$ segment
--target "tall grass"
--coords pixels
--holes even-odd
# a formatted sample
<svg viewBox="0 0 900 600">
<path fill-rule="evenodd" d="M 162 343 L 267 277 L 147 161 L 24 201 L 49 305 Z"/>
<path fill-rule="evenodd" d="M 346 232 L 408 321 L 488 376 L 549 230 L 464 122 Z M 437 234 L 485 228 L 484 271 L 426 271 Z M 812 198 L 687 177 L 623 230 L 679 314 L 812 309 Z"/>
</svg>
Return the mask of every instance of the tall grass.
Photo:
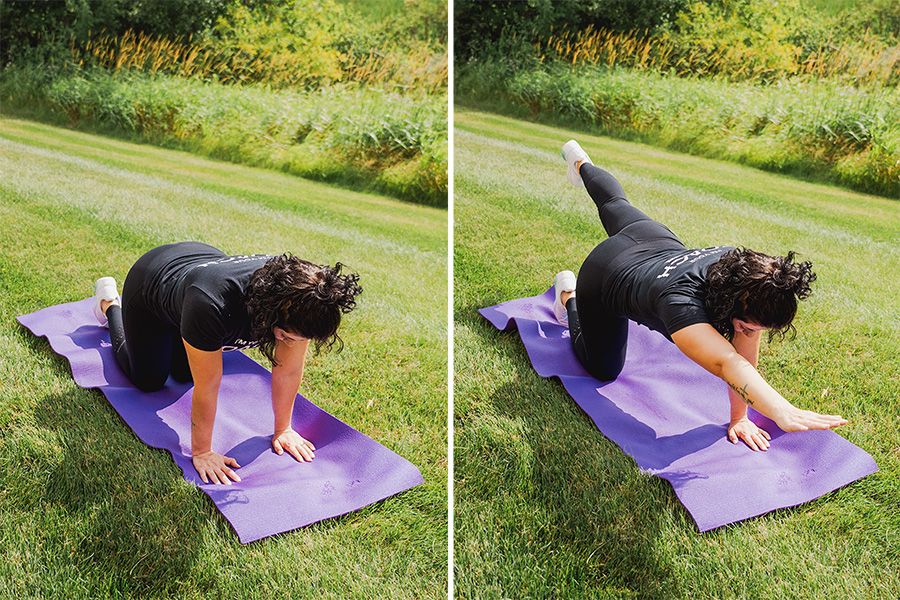
<svg viewBox="0 0 900 600">
<path fill-rule="evenodd" d="M 272 53 L 260 50 L 248 54 L 247 50 L 228 50 L 205 43 L 194 43 L 190 40 L 172 39 L 130 31 L 120 36 L 98 34 L 83 44 L 70 43 L 71 62 L 80 66 L 97 66 L 114 72 L 137 70 L 153 74 L 162 73 L 229 84 L 262 83 L 276 89 L 325 87 L 341 82 L 399 92 L 412 91 L 423 94 L 440 94 L 448 87 L 448 52 L 435 52 L 427 42 L 397 44 L 389 43 L 379 48 L 356 49 L 351 46 L 339 57 L 339 70 L 335 72 L 316 70 L 304 54 L 293 52 Z"/>
<path fill-rule="evenodd" d="M 828 39 L 819 42 L 812 48 L 801 45 L 792 46 L 786 55 L 766 56 L 753 46 L 725 43 L 708 46 L 686 44 L 679 38 L 667 35 L 654 36 L 637 31 L 618 32 L 590 27 L 575 32 L 566 30 L 545 39 L 538 39 L 533 45 L 533 51 L 540 61 L 556 59 L 574 65 L 595 65 L 618 66 L 642 70 L 656 70 L 684 77 L 705 77 L 720 74 L 730 81 L 769 82 L 789 77 L 799 77 L 809 80 L 833 79 L 859 86 L 876 85 L 893 86 L 900 82 L 900 44 L 887 46 L 867 34 L 855 43 L 841 43 Z"/>
<path fill-rule="evenodd" d="M 508 69 L 491 60 L 481 60 L 461 68 L 457 83 L 457 97 L 469 103 L 550 122 L 587 126 L 599 133 L 640 140 L 704 156 L 735 160 L 761 168 L 836 182 L 854 189 L 900 198 L 900 93 L 896 87 L 870 86 L 861 89 L 835 80 L 785 79 L 764 87 L 751 82 L 733 83 L 720 79 L 681 78 L 649 70 L 566 65 L 552 61 L 548 64 Z"/>
<path fill-rule="evenodd" d="M 160 74 L 152 75 L 134 71 L 111 72 L 97 67 L 50 74 L 34 68 L 8 67 L 0 76 L 4 97 L 3 112 L 47 120 L 70 126 L 107 132 L 191 150 L 213 157 L 254 165 L 272 167 L 306 177 L 361 186 L 421 204 L 447 206 L 447 140 L 446 95 L 407 95 L 348 87 L 332 87 L 314 91 L 273 90 L 262 86 L 231 86 Z"/>
</svg>

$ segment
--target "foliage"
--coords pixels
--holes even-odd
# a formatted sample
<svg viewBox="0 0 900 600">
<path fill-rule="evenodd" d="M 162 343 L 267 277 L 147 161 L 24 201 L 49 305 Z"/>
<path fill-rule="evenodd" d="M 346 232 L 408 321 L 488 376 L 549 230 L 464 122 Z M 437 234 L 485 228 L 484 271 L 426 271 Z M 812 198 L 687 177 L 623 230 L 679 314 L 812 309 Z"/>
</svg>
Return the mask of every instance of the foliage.
<svg viewBox="0 0 900 600">
<path fill-rule="evenodd" d="M 229 56 L 234 71 L 246 70 L 246 64 L 287 63 L 289 69 L 298 73 L 297 82 L 306 87 L 317 87 L 314 84 L 339 78 L 339 54 L 334 48 L 335 41 L 341 34 L 341 28 L 344 22 L 342 8 L 332 0 L 288 0 L 277 3 L 262 3 L 252 8 L 235 2 L 218 21 L 205 41 L 208 49 Z M 237 75 L 234 79 L 241 81 L 244 77 Z"/>
<path fill-rule="evenodd" d="M 62 64 L 74 63 L 80 66 L 97 66 L 116 72 L 132 70 L 144 71 L 152 74 L 161 73 L 231 84 L 262 83 L 274 88 L 294 88 L 313 89 L 344 82 L 415 94 L 442 93 L 447 89 L 447 53 L 435 52 L 426 43 L 410 46 L 391 45 L 383 47 L 350 48 L 346 54 L 323 48 L 320 56 L 324 62 L 312 63 L 315 52 L 301 53 L 287 52 L 275 55 L 264 52 L 245 51 L 237 47 L 226 50 L 211 46 L 143 35 L 129 31 L 120 36 L 98 36 L 82 45 L 71 45 L 69 56 L 61 59 Z M 15 62 L 17 66 L 40 61 L 25 60 Z"/>
<path fill-rule="evenodd" d="M 900 37 L 900 0 L 855 0 L 851 7 L 844 6 L 842 10 L 838 10 L 833 16 L 829 24 L 841 30 L 845 38 L 860 37 L 869 33 L 878 37 L 889 43 L 896 43 Z M 831 5 L 836 5 L 841 8 L 841 3 L 830 0 L 827 5 L 822 5 L 822 0 L 817 0 L 821 10 L 834 10 Z"/>
<path fill-rule="evenodd" d="M 394 44 L 414 46 L 424 42 L 436 50 L 446 50 L 448 38 L 448 8 L 446 0 L 342 0 L 347 7 L 345 15 L 351 22 L 345 35 L 350 46 L 355 47 L 368 45 L 374 47 L 385 46 L 389 41 Z"/>
<path fill-rule="evenodd" d="M 457 66 L 456 95 L 462 102 L 554 122 L 593 127 L 595 131 L 659 144 L 707 156 L 735 159 L 760 167 L 803 176 L 820 177 L 857 189 L 900 198 L 900 120 L 897 87 L 900 82 L 900 44 L 897 39 L 866 33 L 856 40 L 847 37 L 854 26 L 834 27 L 839 21 L 853 23 L 844 10 L 824 19 L 798 0 L 714 0 L 689 3 L 663 26 L 652 32 L 570 27 L 545 35 L 538 25 L 518 38 L 503 37 Z M 882 1 L 876 8 L 858 6 L 851 11 L 858 16 L 889 9 L 892 3 Z"/>
<path fill-rule="evenodd" d="M 0 60 L 4 64 L 13 58 L 18 57 L 43 44 L 57 44 L 64 47 L 72 40 L 82 44 L 102 30 L 111 35 L 120 35 L 130 30 L 152 36 L 181 37 L 186 38 L 204 31 L 215 23 L 225 6 L 224 0 L 167 0 L 163 2 L 152 0 L 86 0 L 38 1 L 0 0 Z"/>
<path fill-rule="evenodd" d="M 876 87 L 860 89 L 834 81 L 785 80 L 769 86 L 730 83 L 720 80 L 685 79 L 647 71 L 586 67 L 576 68 L 552 64 L 531 70 L 522 70 L 509 79 L 486 79 L 492 71 L 469 67 L 459 77 L 457 93 L 468 101 L 500 110 L 553 122 L 591 126 L 598 133 L 642 140 L 705 156 L 733 159 L 762 168 L 804 176 L 822 177 L 856 189 L 900 198 L 900 146 L 898 140 L 900 93 L 897 88 Z"/>
<path fill-rule="evenodd" d="M 800 0 L 724 0 L 711 3 L 694 1 L 674 21 L 673 28 L 677 33 L 674 38 L 678 54 L 683 55 L 693 50 L 698 55 L 698 62 L 703 62 L 727 49 L 730 58 L 709 71 L 713 73 L 725 72 L 730 74 L 743 67 L 743 63 L 751 60 L 756 71 L 791 72 L 795 67 L 796 61 L 795 46 L 791 38 L 800 21 L 805 18 Z"/>
<path fill-rule="evenodd" d="M 654 31 L 670 22 L 686 4 L 687 0 L 646 0 L 639 2 L 628 0 L 528 0 L 521 2 L 505 2 L 501 0 L 459 0 L 454 3 L 454 29 L 456 38 L 455 59 L 464 63 L 471 58 L 504 46 L 514 39 L 526 44 L 536 37 L 549 37 L 554 31 L 582 29 L 590 25 L 620 31 L 631 30 Z"/>
<path fill-rule="evenodd" d="M 506 60 L 520 67 L 532 61 L 556 58 L 574 63 L 581 62 L 625 65 L 640 68 L 654 68 L 684 76 L 722 76 L 732 80 L 753 80 L 768 82 L 798 74 L 820 77 L 839 77 L 864 85 L 873 82 L 889 85 L 900 84 L 900 26 L 900 0 L 879 0 L 875 2 L 854 2 L 851 8 L 824 15 L 798 0 L 695 0 L 674 4 L 656 12 L 657 23 L 646 24 L 637 16 L 617 22 L 617 3 L 579 3 L 568 11 L 565 2 L 548 5 L 537 0 L 525 3 L 467 2 L 457 3 L 457 30 L 463 30 L 458 37 L 456 60 L 461 67 L 478 60 Z M 632 11 L 647 9 L 650 3 L 628 3 Z"/>
<path fill-rule="evenodd" d="M 446 6 L 437 0 L 404 3 L 378 23 L 370 23 L 351 6 L 342 6 L 331 0 L 236 0 L 217 7 L 217 22 L 192 38 L 149 33 L 134 29 L 120 30 L 124 23 L 138 24 L 146 6 L 137 3 L 126 19 L 124 9 L 105 16 L 91 9 L 123 7 L 110 0 L 76 0 L 53 7 L 62 15 L 79 7 L 97 23 L 111 23 L 111 29 L 81 38 L 63 23 L 53 34 L 68 35 L 67 49 L 45 39 L 50 26 L 43 23 L 36 48 L 15 53 L 0 73 L 4 111 L 196 150 L 234 161 L 268 165 L 305 176 L 360 185 L 415 202 L 446 206 L 448 156 L 446 114 L 448 62 L 446 47 Z M 29 16 L 29 11 L 14 6 L 7 13 Z M 172 2 L 186 11 L 194 0 Z"/>
<path fill-rule="evenodd" d="M 893 86 L 900 82 L 900 44 L 889 46 L 874 38 L 865 37 L 850 44 L 837 44 L 833 38 L 817 36 L 805 40 L 801 46 L 785 40 L 787 36 L 796 34 L 762 18 L 759 32 L 732 19 L 727 21 L 711 17 L 707 4 L 698 3 L 694 6 L 701 16 L 684 17 L 690 32 L 677 35 L 648 36 L 640 32 L 618 32 L 590 27 L 579 31 L 564 31 L 545 39 L 540 38 L 529 48 L 519 47 L 514 62 L 520 65 L 542 63 L 549 59 L 574 64 L 621 66 L 643 70 L 652 69 L 684 77 L 700 77 L 719 76 L 731 81 L 752 81 L 764 84 L 796 76 L 811 79 L 840 79 L 858 85 L 875 84 Z M 482 59 L 493 59 L 489 53 Z"/>
<path fill-rule="evenodd" d="M 864 8 L 828 19 L 817 13 L 810 13 L 800 0 L 719 0 L 715 2 L 693 2 L 673 21 L 671 34 L 662 38 L 673 46 L 673 55 L 683 61 L 689 55 L 689 73 L 703 75 L 722 75 L 734 80 L 756 79 L 770 81 L 796 74 L 846 78 L 862 85 L 872 82 L 894 85 L 900 82 L 898 67 L 900 48 L 896 39 L 883 39 L 867 30 L 840 25 L 849 21 L 846 16 L 867 14 Z M 897 16 L 900 20 L 900 2 L 897 2 Z"/>
<path fill-rule="evenodd" d="M 210 0 L 177 0 L 157 4 L 166 7 L 165 14 L 178 10 L 191 10 L 193 2 L 209 2 L 217 11 L 200 11 L 177 27 L 167 29 L 145 23 L 150 3 L 137 3 L 132 11 L 92 12 L 91 8 L 122 8 L 108 0 L 75 0 L 71 3 L 42 3 L 43 10 L 27 9 L 36 3 L 1 3 L 14 27 L 4 29 L 5 48 L 12 48 L 4 64 L 75 64 L 81 66 L 98 66 L 113 70 L 136 69 L 228 83 L 263 83 L 274 87 L 311 89 L 347 82 L 407 93 L 442 93 L 447 88 L 447 6 L 437 0 L 420 0 L 403 5 L 375 23 L 350 8 L 329 0 L 291 0 L 214 2 Z"/>
<path fill-rule="evenodd" d="M 413 97 L 372 90 L 328 88 L 311 92 L 277 91 L 257 86 L 236 87 L 160 75 L 153 77 L 138 72 L 114 74 L 102 69 L 77 70 L 42 83 L 32 81 L 35 71 L 10 68 L 3 72 L 0 82 L 8 94 L 3 105 L 6 112 L 46 119 L 90 130 L 98 130 L 180 147 L 237 162 L 271 166 L 304 176 L 368 187 L 408 200 L 428 205 L 447 206 L 447 144 L 446 96 Z"/>
</svg>

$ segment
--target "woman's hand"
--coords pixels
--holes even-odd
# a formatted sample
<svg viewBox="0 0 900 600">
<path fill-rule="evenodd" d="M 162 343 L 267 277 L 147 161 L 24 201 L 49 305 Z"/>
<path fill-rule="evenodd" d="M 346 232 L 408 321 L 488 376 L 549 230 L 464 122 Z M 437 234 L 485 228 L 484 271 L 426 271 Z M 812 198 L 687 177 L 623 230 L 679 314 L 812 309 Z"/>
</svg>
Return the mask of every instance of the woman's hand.
<svg viewBox="0 0 900 600">
<path fill-rule="evenodd" d="M 272 443 L 274 451 L 279 455 L 286 451 L 293 456 L 296 460 L 301 462 L 306 461 L 308 462 L 313 460 L 315 447 L 312 443 L 302 437 L 290 428 L 273 434 Z"/>
<path fill-rule="evenodd" d="M 812 429 L 818 429 L 822 430 L 835 428 L 848 423 L 843 417 L 835 415 L 824 415 L 812 411 L 800 409 L 791 405 L 776 415 L 774 419 L 779 427 L 786 432 L 805 431 Z"/>
<path fill-rule="evenodd" d="M 735 445 L 739 440 L 743 440 L 753 451 L 766 451 L 770 446 L 769 441 L 771 438 L 769 434 L 745 417 L 731 424 L 728 430 L 728 438 Z"/>
<path fill-rule="evenodd" d="M 236 482 L 241 482 L 240 477 L 229 467 L 240 468 L 240 466 L 235 459 L 213 452 L 212 450 L 193 456 L 192 461 L 194 466 L 204 483 L 209 483 L 222 484 L 231 485 L 230 479 Z"/>
</svg>

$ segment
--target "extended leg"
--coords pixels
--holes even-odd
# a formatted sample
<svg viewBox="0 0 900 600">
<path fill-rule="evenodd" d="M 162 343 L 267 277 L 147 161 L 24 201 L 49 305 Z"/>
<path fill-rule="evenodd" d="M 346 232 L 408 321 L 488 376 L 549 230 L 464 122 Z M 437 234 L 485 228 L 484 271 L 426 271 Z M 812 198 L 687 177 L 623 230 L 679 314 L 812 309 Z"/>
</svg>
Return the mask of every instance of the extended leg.
<svg viewBox="0 0 900 600">
<path fill-rule="evenodd" d="M 590 163 L 583 163 L 580 167 L 580 173 L 586 189 L 598 209 L 598 213 L 608 236 L 612 237 L 627 226 L 640 221 L 648 221 L 652 219 L 644 213 L 630 204 L 620 183 L 608 172 Z"/>
</svg>

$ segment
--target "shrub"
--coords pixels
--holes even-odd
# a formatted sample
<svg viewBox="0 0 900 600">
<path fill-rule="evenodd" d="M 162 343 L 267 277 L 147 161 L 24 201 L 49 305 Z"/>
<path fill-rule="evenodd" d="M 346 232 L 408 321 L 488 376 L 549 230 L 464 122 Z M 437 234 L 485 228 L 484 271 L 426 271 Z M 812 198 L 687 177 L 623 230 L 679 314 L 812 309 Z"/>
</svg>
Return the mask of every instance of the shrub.
<svg viewBox="0 0 900 600">
<path fill-rule="evenodd" d="M 289 0 L 281 2 L 260 4 L 252 10 L 247 6 L 239 3 L 232 4 L 225 15 L 219 18 L 211 35 L 206 41 L 206 49 L 229 56 L 230 60 L 220 68 L 219 76 L 237 81 L 258 81 L 270 78 L 256 72 L 272 70 L 272 65 L 285 65 L 279 71 L 293 71 L 292 85 L 311 88 L 340 78 L 340 55 L 333 45 L 341 34 L 344 23 L 343 10 L 332 0 Z"/>
</svg>

